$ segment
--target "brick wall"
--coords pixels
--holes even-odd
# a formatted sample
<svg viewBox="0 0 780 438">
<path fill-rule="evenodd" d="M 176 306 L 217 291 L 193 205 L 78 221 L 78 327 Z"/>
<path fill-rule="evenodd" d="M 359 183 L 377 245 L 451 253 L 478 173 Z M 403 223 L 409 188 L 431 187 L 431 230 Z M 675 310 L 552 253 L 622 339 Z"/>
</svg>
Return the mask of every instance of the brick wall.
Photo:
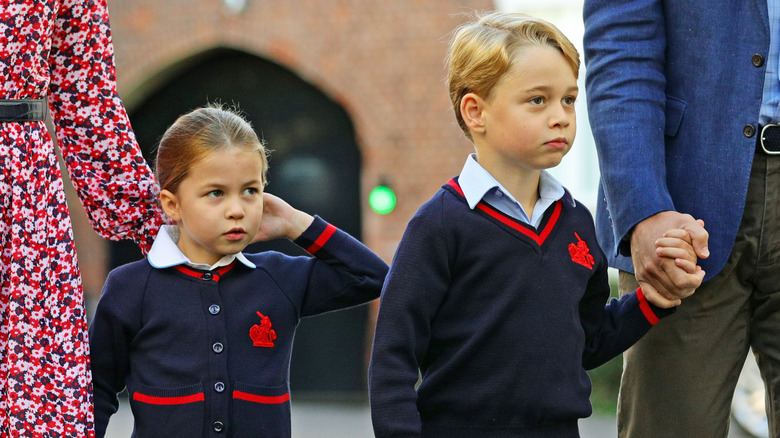
<svg viewBox="0 0 780 438">
<path fill-rule="evenodd" d="M 452 114 L 444 83 L 444 58 L 449 34 L 468 12 L 490 9 L 493 1 L 476 0 L 458 1 L 432 0 L 385 1 L 277 0 L 247 0 L 244 12 L 230 13 L 222 1 L 168 0 L 109 0 L 120 93 L 130 109 L 181 63 L 203 51 L 216 47 L 235 48 L 274 61 L 290 69 L 344 107 L 353 120 L 363 159 L 363 241 L 386 260 L 390 261 L 407 221 L 420 205 L 450 177 L 456 175 L 472 146 L 460 132 Z M 396 210 L 385 217 L 372 213 L 366 202 L 368 191 L 383 178 L 390 182 L 399 199 Z"/>
</svg>

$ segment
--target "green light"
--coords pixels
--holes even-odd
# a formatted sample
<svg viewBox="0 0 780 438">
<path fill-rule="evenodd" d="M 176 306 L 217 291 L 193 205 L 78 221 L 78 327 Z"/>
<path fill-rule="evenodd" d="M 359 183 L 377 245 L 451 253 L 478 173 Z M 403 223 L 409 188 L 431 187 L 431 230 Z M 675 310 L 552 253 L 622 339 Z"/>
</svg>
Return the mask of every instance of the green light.
<svg viewBox="0 0 780 438">
<path fill-rule="evenodd" d="M 383 185 L 379 185 L 372 190 L 369 196 L 369 205 L 377 214 L 388 214 L 394 210 L 396 203 L 396 197 L 392 189 Z"/>
</svg>

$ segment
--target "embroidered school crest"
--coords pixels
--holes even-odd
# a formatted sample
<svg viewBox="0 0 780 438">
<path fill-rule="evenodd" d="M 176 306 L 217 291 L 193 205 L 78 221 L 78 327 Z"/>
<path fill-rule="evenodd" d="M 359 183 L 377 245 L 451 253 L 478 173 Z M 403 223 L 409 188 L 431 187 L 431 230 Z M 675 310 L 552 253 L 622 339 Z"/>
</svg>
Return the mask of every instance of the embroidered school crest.
<svg viewBox="0 0 780 438">
<path fill-rule="evenodd" d="M 581 239 L 579 235 L 575 231 L 575 235 L 577 239 L 577 243 L 570 243 L 568 249 L 573 261 L 592 270 L 595 263 L 595 261 L 593 257 L 590 253 L 589 249 L 585 241 Z"/>
<path fill-rule="evenodd" d="M 257 347 L 274 347 L 274 341 L 277 337 L 275 330 L 271 329 L 272 324 L 270 318 L 258 311 L 257 314 L 261 319 L 260 324 L 253 325 L 250 330 L 249 335 L 253 342 L 253 345 Z"/>
</svg>

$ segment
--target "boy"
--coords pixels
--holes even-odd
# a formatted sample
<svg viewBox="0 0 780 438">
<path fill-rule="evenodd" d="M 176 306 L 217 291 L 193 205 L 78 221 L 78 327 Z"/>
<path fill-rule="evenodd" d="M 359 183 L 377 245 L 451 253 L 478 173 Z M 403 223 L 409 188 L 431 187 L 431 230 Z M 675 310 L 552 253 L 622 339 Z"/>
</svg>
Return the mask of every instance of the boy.
<svg viewBox="0 0 780 438">
<path fill-rule="evenodd" d="M 578 52 L 552 24 L 520 14 L 491 13 L 464 25 L 455 32 L 448 57 L 450 94 L 459 124 L 476 147 L 459 176 L 449 181 L 412 217 L 398 250 L 383 289 L 370 370 L 371 415 L 376 437 L 578 437 L 577 419 L 590 416 L 590 382 L 585 370 L 603 364 L 634 343 L 677 304 L 658 296 L 644 296 L 640 290 L 604 306 L 610 293 L 605 256 L 596 243 L 592 216 L 556 181 L 543 170 L 557 165 L 572 146 L 576 129 L 574 102 L 577 96 Z M 660 255 L 673 258 L 693 279 L 702 279 L 686 230 L 671 230 L 658 242 Z M 416 391 L 419 371 L 423 377 Z"/>
</svg>

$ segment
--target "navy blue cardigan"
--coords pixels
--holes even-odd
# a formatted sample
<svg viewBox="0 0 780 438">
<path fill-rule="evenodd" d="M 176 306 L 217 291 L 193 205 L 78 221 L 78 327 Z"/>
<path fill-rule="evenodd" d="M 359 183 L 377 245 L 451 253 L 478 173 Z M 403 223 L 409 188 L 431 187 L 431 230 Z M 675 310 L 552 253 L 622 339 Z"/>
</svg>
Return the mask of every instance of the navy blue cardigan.
<svg viewBox="0 0 780 438">
<path fill-rule="evenodd" d="M 364 303 L 378 297 L 388 266 L 357 240 L 316 217 L 314 223 L 294 242 L 317 257 L 291 257 L 275 252 L 246 255 L 258 268 L 253 269 L 238 263 L 209 272 L 199 271 L 180 266 L 156 270 L 145 259 L 119 267 L 109 275 L 90 330 L 97 437 L 103 437 L 109 418 L 118 407 L 117 393 L 127 386 L 135 419 L 135 437 L 197 437 L 215 436 L 238 437 L 290 437 L 289 365 L 295 330 L 300 318 Z"/>
<path fill-rule="evenodd" d="M 370 370 L 370 392 L 372 419 L 376 437 L 578 437 L 577 420 L 591 415 L 589 378 L 585 370 L 602 364 L 624 351 L 650 329 L 653 323 L 672 310 L 658 309 L 635 292 L 606 305 L 610 292 L 605 255 L 597 245 L 592 217 L 585 207 L 560 200 L 546 211 L 539 230 L 510 218 L 483 202 L 471 211 L 455 178 L 424 204 L 410 222 L 397 251 L 381 297 Z M 423 379 L 415 391 L 419 368 Z"/>
</svg>

